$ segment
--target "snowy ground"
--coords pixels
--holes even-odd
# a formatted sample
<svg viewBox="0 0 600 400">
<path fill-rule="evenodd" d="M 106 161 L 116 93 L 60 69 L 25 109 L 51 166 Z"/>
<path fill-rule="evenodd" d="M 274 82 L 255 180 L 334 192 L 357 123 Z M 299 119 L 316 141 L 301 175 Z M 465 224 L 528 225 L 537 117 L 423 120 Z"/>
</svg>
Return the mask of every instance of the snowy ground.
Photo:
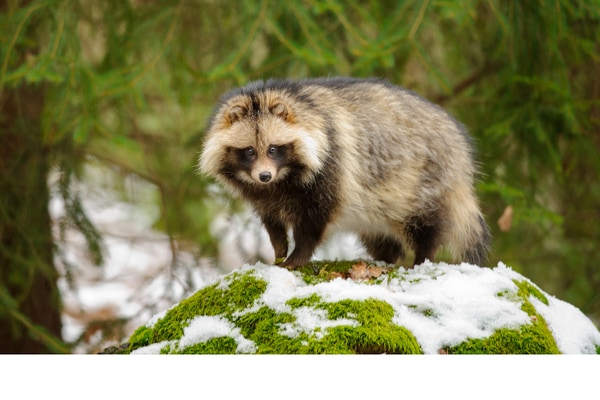
<svg viewBox="0 0 600 400">
<path fill-rule="evenodd" d="M 212 269 L 192 254 L 184 251 L 179 251 L 174 259 L 169 239 L 166 235 L 151 228 L 158 215 L 158 211 L 151 201 L 153 195 L 151 187 L 133 178 L 127 184 L 129 193 L 135 200 L 135 205 L 122 200 L 103 183 L 106 178 L 101 170 L 89 169 L 86 173 L 92 176 L 93 185 L 78 184 L 76 189 L 80 192 L 85 211 L 103 237 L 105 259 L 102 266 L 94 266 L 86 252 L 86 244 L 83 235 L 72 228 L 67 228 L 63 238 L 58 241 L 60 255 L 56 255 L 56 263 L 62 274 L 59 282 L 63 303 L 63 337 L 70 343 L 78 342 L 74 349 L 75 353 L 96 353 L 108 345 L 118 344 L 132 333 L 134 329 L 154 314 L 163 310 L 204 285 L 206 280 L 217 276 L 219 271 Z M 59 225 L 65 214 L 64 204 L 58 195 L 53 195 L 49 207 L 54 226 L 54 235 L 59 238 Z M 66 278 L 67 264 L 72 265 L 73 285 Z"/>
</svg>

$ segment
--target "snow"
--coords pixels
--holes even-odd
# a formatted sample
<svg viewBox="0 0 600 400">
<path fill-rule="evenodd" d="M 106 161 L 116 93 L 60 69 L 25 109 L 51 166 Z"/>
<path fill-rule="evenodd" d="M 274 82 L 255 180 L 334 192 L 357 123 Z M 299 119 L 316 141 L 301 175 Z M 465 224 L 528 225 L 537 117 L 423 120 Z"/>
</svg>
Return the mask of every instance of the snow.
<svg viewBox="0 0 600 400">
<path fill-rule="evenodd" d="M 552 296 L 548 296 L 549 305 L 546 305 L 537 299 L 532 297 L 532 302 L 535 308 L 546 321 L 554 336 L 558 347 L 561 352 L 567 354 L 591 354 L 595 353 L 595 348 L 591 345 L 598 342 L 598 337 L 596 328 L 590 320 L 584 317 L 582 313 L 575 307 Z"/>
<path fill-rule="evenodd" d="M 131 176 L 125 184 L 132 198 L 129 202 L 110 189 L 111 173 L 105 169 L 89 166 L 85 170 L 85 182 L 76 182 L 72 190 L 79 192 L 85 212 L 103 237 L 104 263 L 100 266 L 93 265 L 86 253 L 86 244 L 82 234 L 68 226 L 61 238 L 59 228 L 66 213 L 63 201 L 57 191 L 56 176 L 51 176 L 49 184 L 53 189 L 49 209 L 59 250 L 55 261 L 61 275 L 58 282 L 63 304 L 63 338 L 70 343 L 78 342 L 72 350 L 76 353 L 95 353 L 110 345 L 117 345 L 126 340 L 133 331 L 158 312 L 165 311 L 182 298 L 191 294 L 223 272 L 209 266 L 207 262 L 187 252 L 179 250 L 175 259 L 172 253 L 168 236 L 151 228 L 160 213 L 152 201 L 157 195 L 151 186 Z M 121 336 L 103 335 L 98 331 L 89 337 L 87 330 L 96 321 L 126 320 Z M 72 265 L 75 287 L 69 285 L 66 278 L 68 264 Z"/>
<path fill-rule="evenodd" d="M 238 344 L 237 351 L 243 353 L 254 352 L 255 346 L 253 342 L 244 338 L 239 329 L 234 326 L 230 321 L 217 316 L 198 316 L 192 320 L 188 326 L 184 330 L 184 334 L 179 343 L 179 348 L 182 349 L 193 344 L 205 342 L 212 338 L 216 338 L 226 336 L 230 336 L 234 338 Z"/>
<path fill-rule="evenodd" d="M 531 282 L 502 263 L 492 269 L 467 264 L 453 265 L 427 262 L 410 270 L 401 269 L 400 277 L 390 279 L 382 278 L 378 284 L 366 284 L 349 279 L 338 278 L 313 285 L 306 284 L 299 274 L 279 267 L 259 263 L 255 265 L 246 265 L 239 271 L 252 273 L 267 282 L 267 287 L 263 295 L 250 308 L 237 312 L 242 315 L 267 306 L 279 312 L 292 313 L 296 318 L 293 323 L 281 324 L 280 333 L 293 337 L 304 331 L 319 338 L 326 334 L 327 328 L 342 325 L 357 326 L 357 321 L 347 318 L 332 321 L 327 318 L 325 311 L 307 307 L 292 308 L 285 303 L 292 298 L 305 298 L 315 294 L 324 302 L 336 302 L 347 299 L 354 300 L 379 299 L 391 305 L 395 313 L 393 322 L 410 330 L 414 335 L 426 354 L 436 354 L 441 348 L 454 346 L 470 338 L 487 338 L 499 328 L 515 328 L 531 322 L 531 316 L 520 309 L 521 303 L 509 300 L 511 293 L 515 299 L 518 289 L 513 280 Z M 549 305 L 544 304 L 533 296 L 529 299 L 547 322 L 561 351 L 569 354 L 595 353 L 595 346 L 600 345 L 600 333 L 589 319 L 575 307 L 540 291 L 549 299 Z M 192 321 L 190 331 L 186 330 L 180 344 L 191 344 L 221 336 L 231 336 L 246 350 L 252 347 L 243 343 L 238 329 L 229 322 L 216 317 L 198 317 Z M 426 315 L 425 311 L 429 311 L 434 315 Z M 154 348 L 154 352 L 159 352 L 161 348 Z M 150 349 L 139 349 L 145 353 Z"/>
<path fill-rule="evenodd" d="M 317 310 L 307 307 L 299 307 L 290 313 L 296 317 L 295 322 L 282 324 L 281 329 L 282 334 L 293 338 L 304 332 L 313 334 L 318 340 L 324 337 L 326 333 L 326 329 L 337 326 L 357 326 L 358 322 L 354 320 L 342 318 L 334 320 L 328 319 L 326 310 Z"/>
</svg>

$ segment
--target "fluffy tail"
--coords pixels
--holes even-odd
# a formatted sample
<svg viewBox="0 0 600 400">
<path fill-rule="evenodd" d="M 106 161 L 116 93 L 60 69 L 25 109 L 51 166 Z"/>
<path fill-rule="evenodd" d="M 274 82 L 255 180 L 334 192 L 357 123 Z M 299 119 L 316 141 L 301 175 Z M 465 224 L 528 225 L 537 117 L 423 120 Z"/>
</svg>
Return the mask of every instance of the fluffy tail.
<svg viewBox="0 0 600 400">
<path fill-rule="evenodd" d="M 488 227 L 479 208 L 477 199 L 471 189 L 465 185 L 465 187 L 459 187 L 448 194 L 447 201 L 449 225 L 445 242 L 456 261 L 465 262 L 476 265 L 482 266 L 486 263 L 491 241 L 491 235 Z"/>
<path fill-rule="evenodd" d="M 480 229 L 473 237 L 470 243 L 463 252 L 462 260 L 465 262 L 476 265 L 483 266 L 487 261 L 491 239 L 491 234 L 487 225 L 484 220 L 483 216 L 480 213 L 479 218 Z"/>
</svg>

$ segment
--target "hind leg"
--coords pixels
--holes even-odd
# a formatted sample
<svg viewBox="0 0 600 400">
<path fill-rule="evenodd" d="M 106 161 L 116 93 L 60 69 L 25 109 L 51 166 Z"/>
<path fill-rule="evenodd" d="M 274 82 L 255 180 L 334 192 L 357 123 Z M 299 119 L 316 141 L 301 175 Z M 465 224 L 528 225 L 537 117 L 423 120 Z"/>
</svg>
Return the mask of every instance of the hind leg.
<svg viewBox="0 0 600 400">
<path fill-rule="evenodd" d="M 441 221 L 437 218 L 424 218 L 420 217 L 414 219 L 413 222 L 406 227 L 406 233 L 414 247 L 415 255 L 414 265 L 422 264 L 427 259 L 433 262 L 437 250 L 440 245 L 442 234 L 442 226 Z"/>
<path fill-rule="evenodd" d="M 389 264 L 393 264 L 397 262 L 399 258 L 404 258 L 404 251 L 400 242 L 393 237 L 382 235 L 361 235 L 360 239 L 373 259 L 376 260 L 383 261 Z"/>
</svg>

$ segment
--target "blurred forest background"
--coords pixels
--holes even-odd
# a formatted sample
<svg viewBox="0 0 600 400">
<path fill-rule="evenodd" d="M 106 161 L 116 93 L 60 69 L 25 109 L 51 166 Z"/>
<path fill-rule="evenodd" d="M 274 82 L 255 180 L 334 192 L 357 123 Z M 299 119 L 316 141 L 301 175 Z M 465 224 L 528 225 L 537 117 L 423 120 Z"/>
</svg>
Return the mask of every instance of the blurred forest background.
<svg viewBox="0 0 600 400">
<path fill-rule="evenodd" d="M 477 189 L 494 238 L 489 267 L 504 262 L 554 295 L 577 306 L 599 325 L 600 313 L 600 0 L 494 0 L 446 1 L 304 0 L 300 1 L 134 0 L 0 0 L 0 353 L 72 352 L 76 343 L 63 338 L 66 296 L 77 294 L 84 276 L 82 259 L 98 271 L 96 279 L 101 281 L 107 258 L 106 228 L 95 222 L 85 204 L 108 193 L 139 210 L 124 213 L 149 220 L 147 231 L 162 232 L 170 253 L 153 272 L 164 271 L 183 288 L 170 294 L 173 302 L 194 289 L 194 269 L 219 256 L 219 239 L 210 223 L 216 215 L 237 215 L 244 207 L 221 194 L 195 170 L 207 118 L 221 93 L 235 86 L 267 77 L 377 76 L 413 90 L 452 112 L 474 135 L 483 174 Z M 77 311 L 88 324 L 86 332 L 119 341 L 127 339 L 126 316 L 113 313 L 86 318 L 86 310 Z M 70 257 L 64 245 L 75 230 L 81 258 Z M 62 212 L 51 214 L 53 201 L 60 203 Z M 139 271 L 147 268 L 143 261 L 136 261 Z"/>
</svg>

